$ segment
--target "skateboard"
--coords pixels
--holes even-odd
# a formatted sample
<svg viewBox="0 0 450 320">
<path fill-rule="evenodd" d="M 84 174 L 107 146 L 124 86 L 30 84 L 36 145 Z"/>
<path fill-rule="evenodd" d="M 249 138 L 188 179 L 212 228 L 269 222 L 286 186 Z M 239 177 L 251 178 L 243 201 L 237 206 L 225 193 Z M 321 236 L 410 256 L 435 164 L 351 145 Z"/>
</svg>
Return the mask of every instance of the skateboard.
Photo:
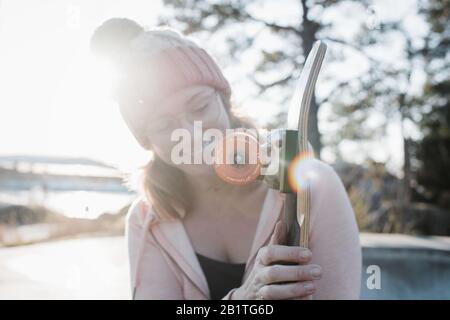
<svg viewBox="0 0 450 320">
<path fill-rule="evenodd" d="M 295 179 L 295 171 L 300 161 L 314 157 L 314 153 L 309 149 L 308 134 L 308 121 L 312 97 L 314 93 L 316 83 L 327 48 L 327 46 L 321 41 L 316 41 L 307 57 L 290 104 L 287 119 L 287 129 L 284 133 L 284 138 L 282 143 L 280 164 L 287 164 L 280 171 L 280 185 L 283 188 L 279 191 L 286 193 L 284 208 L 284 215 L 287 227 L 287 245 L 297 245 L 307 248 L 309 244 L 309 229 L 311 205 L 311 192 L 309 183 L 306 180 L 300 188 L 297 180 L 297 189 L 290 180 Z"/>
<path fill-rule="evenodd" d="M 323 41 L 316 41 L 307 57 L 296 86 L 294 94 L 291 100 L 287 116 L 286 127 L 276 131 L 276 140 L 280 142 L 278 168 L 276 175 L 260 175 L 261 165 L 257 163 L 245 165 L 234 163 L 230 165 L 224 164 L 224 158 L 246 158 L 249 154 L 249 149 L 257 150 L 258 146 L 257 138 L 249 134 L 238 132 L 227 136 L 224 140 L 234 146 L 239 145 L 243 148 L 231 148 L 232 152 L 218 152 L 217 157 L 219 165 L 215 165 L 217 175 L 229 183 L 239 185 L 244 185 L 259 179 L 263 180 L 268 186 L 285 194 L 284 217 L 287 227 L 287 245 L 294 246 L 309 247 L 309 229 L 311 205 L 311 192 L 308 181 L 297 182 L 296 170 L 301 170 L 300 163 L 315 156 L 309 146 L 308 139 L 308 121 L 312 97 L 314 93 L 316 83 L 327 48 Z"/>
</svg>

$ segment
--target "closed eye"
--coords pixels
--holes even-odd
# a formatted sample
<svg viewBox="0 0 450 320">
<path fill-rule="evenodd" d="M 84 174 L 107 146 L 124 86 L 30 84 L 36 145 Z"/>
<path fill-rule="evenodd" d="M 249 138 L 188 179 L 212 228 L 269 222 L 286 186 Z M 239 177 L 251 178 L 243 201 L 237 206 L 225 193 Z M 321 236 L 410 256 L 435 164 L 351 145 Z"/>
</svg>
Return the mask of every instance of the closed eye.
<svg viewBox="0 0 450 320">
<path fill-rule="evenodd" d="M 205 111 L 207 109 L 208 105 L 209 104 L 206 104 L 202 106 L 201 107 L 194 110 L 195 113 L 199 113 Z"/>
</svg>

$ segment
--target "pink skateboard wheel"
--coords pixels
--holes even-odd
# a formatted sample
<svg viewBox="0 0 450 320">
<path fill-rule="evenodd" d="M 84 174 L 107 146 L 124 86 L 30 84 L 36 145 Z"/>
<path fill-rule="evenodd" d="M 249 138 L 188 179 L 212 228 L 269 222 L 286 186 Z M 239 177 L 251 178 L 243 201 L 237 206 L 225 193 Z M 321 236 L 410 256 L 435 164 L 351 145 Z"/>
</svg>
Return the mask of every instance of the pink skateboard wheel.
<svg viewBox="0 0 450 320">
<path fill-rule="evenodd" d="M 218 147 L 216 149 L 214 169 L 217 175 L 226 182 L 235 185 L 244 185 L 252 183 L 260 176 L 261 170 L 261 166 L 259 152 L 259 145 L 257 140 L 253 135 L 243 132 L 236 131 L 225 136 L 223 140 L 218 143 Z"/>
</svg>

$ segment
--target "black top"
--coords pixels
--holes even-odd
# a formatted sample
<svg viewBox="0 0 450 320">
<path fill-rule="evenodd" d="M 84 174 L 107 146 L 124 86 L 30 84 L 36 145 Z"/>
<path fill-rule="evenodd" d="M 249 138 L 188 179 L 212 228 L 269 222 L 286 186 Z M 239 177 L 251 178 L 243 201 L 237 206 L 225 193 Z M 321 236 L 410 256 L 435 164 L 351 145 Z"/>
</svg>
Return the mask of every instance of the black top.
<svg viewBox="0 0 450 320">
<path fill-rule="evenodd" d="M 240 286 L 245 270 L 245 263 L 229 263 L 216 260 L 206 257 L 196 252 L 199 261 L 207 280 L 212 300 L 220 300 L 232 289 Z"/>
</svg>

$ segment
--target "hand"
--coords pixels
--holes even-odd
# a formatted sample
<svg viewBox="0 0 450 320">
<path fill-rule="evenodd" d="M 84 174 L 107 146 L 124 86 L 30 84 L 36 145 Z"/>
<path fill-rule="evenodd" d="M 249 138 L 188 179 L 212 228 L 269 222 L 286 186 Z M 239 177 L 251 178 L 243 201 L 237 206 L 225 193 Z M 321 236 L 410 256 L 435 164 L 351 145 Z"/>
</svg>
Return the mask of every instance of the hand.
<svg viewBox="0 0 450 320">
<path fill-rule="evenodd" d="M 311 265 L 305 264 L 311 260 L 311 251 L 305 248 L 281 245 L 286 237 L 286 230 L 284 222 L 279 221 L 275 226 L 275 230 L 268 245 L 259 249 L 255 261 L 253 268 L 245 283 L 234 292 L 232 299 L 249 300 L 259 299 L 270 300 L 297 299 L 306 298 L 315 292 L 313 280 L 321 279 L 321 268 L 317 265 Z M 294 263 L 294 265 L 285 265 L 281 263 Z"/>
</svg>

